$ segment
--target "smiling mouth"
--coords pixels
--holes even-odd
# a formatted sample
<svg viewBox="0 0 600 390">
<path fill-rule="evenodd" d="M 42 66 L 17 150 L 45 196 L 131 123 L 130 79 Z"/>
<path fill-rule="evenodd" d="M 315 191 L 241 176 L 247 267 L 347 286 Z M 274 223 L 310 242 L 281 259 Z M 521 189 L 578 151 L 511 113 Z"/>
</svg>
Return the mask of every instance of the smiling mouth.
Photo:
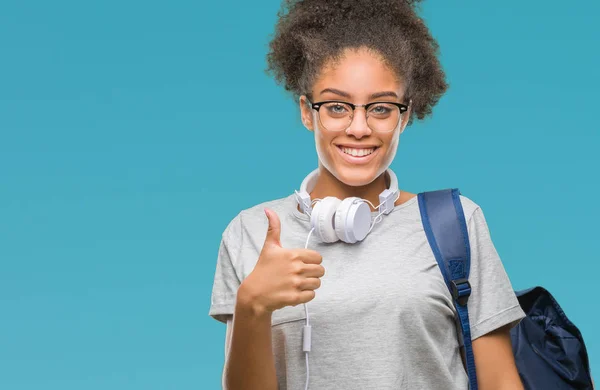
<svg viewBox="0 0 600 390">
<path fill-rule="evenodd" d="M 360 148 L 352 148 L 339 145 L 337 145 L 338 149 L 343 153 L 353 157 L 364 157 L 369 155 L 373 153 L 378 147 Z"/>
</svg>

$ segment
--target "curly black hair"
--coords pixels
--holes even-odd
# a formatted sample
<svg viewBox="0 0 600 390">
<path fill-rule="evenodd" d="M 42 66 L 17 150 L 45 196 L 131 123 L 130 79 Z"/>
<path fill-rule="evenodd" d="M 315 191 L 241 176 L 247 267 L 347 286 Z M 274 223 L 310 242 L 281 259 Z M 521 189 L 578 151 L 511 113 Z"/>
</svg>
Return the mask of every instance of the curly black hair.
<svg viewBox="0 0 600 390">
<path fill-rule="evenodd" d="M 311 87 L 317 75 L 326 61 L 339 59 L 345 49 L 365 47 L 380 54 L 385 62 L 402 78 L 406 86 L 405 98 L 412 101 L 412 112 L 419 120 L 432 113 L 432 108 L 448 88 L 444 72 L 437 57 L 440 48 L 416 10 L 419 0 L 284 0 L 280 9 L 274 35 L 269 45 L 267 73 L 271 74 L 287 91 L 291 91 L 296 99 L 303 94 L 310 95 Z"/>
</svg>

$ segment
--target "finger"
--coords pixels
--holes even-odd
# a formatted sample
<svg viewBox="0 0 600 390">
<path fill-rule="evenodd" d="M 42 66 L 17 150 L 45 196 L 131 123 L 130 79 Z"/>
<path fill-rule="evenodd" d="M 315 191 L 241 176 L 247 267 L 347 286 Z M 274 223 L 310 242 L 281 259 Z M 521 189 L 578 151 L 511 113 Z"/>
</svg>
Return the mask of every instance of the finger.
<svg viewBox="0 0 600 390">
<path fill-rule="evenodd" d="M 322 255 L 318 252 L 313 250 L 307 249 L 298 249 L 298 254 L 301 260 L 306 264 L 321 264 L 322 260 Z"/>
<path fill-rule="evenodd" d="M 265 245 L 270 245 L 281 246 L 280 241 L 281 224 L 278 215 L 273 211 L 269 209 L 265 208 L 264 210 L 268 220 L 268 227 L 266 236 L 265 241 Z"/>
<path fill-rule="evenodd" d="M 298 295 L 298 297 L 294 304 L 301 304 L 306 303 L 314 299 L 316 295 L 315 291 L 313 290 L 302 290 Z"/>
<path fill-rule="evenodd" d="M 305 290 L 315 290 L 321 287 L 321 280 L 318 278 L 307 278 L 303 279 L 299 286 L 300 290 L 304 291 Z"/>
<path fill-rule="evenodd" d="M 300 273 L 300 275 L 306 277 L 319 278 L 324 276 L 325 272 L 325 270 L 323 266 L 316 264 L 305 264 L 305 265 Z"/>
</svg>

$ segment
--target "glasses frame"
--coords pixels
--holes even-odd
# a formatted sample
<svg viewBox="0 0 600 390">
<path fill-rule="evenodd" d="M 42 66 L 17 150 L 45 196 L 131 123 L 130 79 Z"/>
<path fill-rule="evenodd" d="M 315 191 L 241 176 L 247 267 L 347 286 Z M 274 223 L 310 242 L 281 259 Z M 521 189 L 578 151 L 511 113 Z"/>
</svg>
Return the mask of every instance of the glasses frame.
<svg viewBox="0 0 600 390">
<path fill-rule="evenodd" d="M 355 104 L 348 102 L 340 100 L 329 100 L 312 103 L 306 95 L 306 100 L 312 109 L 316 110 L 321 124 L 327 131 L 333 132 L 337 132 L 346 131 L 351 125 L 354 119 L 355 111 L 357 107 L 364 107 L 365 111 L 366 119 L 368 119 L 368 111 L 371 106 L 378 104 L 390 104 L 395 106 L 399 108 L 400 113 L 398 123 L 401 123 L 402 119 L 402 114 L 408 111 L 409 106 L 401 103 L 385 101 L 376 101 L 364 104 Z M 352 111 L 351 117 L 349 121 L 348 125 L 345 129 L 341 130 L 330 130 L 325 127 L 322 122 L 320 116 L 320 107 L 324 104 L 328 103 L 339 103 L 347 105 L 351 107 Z M 373 130 L 369 125 L 369 129 L 375 132 L 385 133 L 389 133 L 395 130 L 395 128 L 388 131 L 381 131 Z"/>
</svg>

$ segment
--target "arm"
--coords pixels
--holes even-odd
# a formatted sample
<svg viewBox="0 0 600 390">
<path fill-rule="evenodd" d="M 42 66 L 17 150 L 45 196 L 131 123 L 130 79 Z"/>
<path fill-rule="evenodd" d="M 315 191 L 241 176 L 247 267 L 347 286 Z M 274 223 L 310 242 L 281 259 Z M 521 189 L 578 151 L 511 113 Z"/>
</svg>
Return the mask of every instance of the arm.
<svg viewBox="0 0 600 390">
<path fill-rule="evenodd" d="M 255 309 L 247 302 L 251 301 L 244 295 L 244 290 L 240 288 L 233 318 L 228 321 L 228 344 L 226 348 L 226 361 L 223 376 L 223 389 L 228 390 L 236 390 L 240 389 L 247 390 L 277 390 L 278 386 L 271 340 L 271 312 Z"/>
<path fill-rule="evenodd" d="M 226 323 L 227 327 L 226 328 L 225 345 L 225 349 L 224 353 L 225 357 L 225 362 L 227 362 L 227 360 L 231 344 L 231 336 L 233 325 L 233 315 L 229 315 L 231 316 L 227 316 Z M 222 374 L 222 388 L 225 389 L 226 387 L 226 377 L 225 372 L 226 374 L 225 367 L 224 368 Z"/>
<path fill-rule="evenodd" d="M 512 349 L 509 327 L 505 326 L 474 340 L 472 345 L 477 371 L 477 379 L 479 390 L 522 390 L 524 389 L 517 370 Z"/>
<path fill-rule="evenodd" d="M 473 350 L 478 382 L 480 390 L 502 390 L 507 389 L 522 390 L 523 386 L 514 359 L 510 334 L 510 327 L 516 325 L 525 315 L 513 290 L 510 280 L 492 240 L 490 231 L 482 209 L 477 206 L 468 221 L 468 233 L 471 251 L 471 269 L 469 279 L 474 293 L 469 297 L 468 306 Z"/>
<path fill-rule="evenodd" d="M 278 390 L 277 375 L 271 337 L 272 312 L 287 306 L 294 306 L 311 301 L 315 296 L 315 290 L 320 287 L 320 278 L 326 273 L 322 265 L 322 257 L 318 252 L 306 249 L 287 249 L 280 246 L 280 219 L 274 211 L 265 209 L 268 220 L 268 229 L 263 248 L 252 271 L 237 288 L 235 298 L 230 301 L 236 302 L 228 307 L 229 313 L 233 312 L 233 319 L 228 322 L 230 341 L 226 347 L 226 358 L 223 376 L 223 386 L 225 390 Z M 219 312 L 215 310 L 213 315 Z"/>
</svg>

